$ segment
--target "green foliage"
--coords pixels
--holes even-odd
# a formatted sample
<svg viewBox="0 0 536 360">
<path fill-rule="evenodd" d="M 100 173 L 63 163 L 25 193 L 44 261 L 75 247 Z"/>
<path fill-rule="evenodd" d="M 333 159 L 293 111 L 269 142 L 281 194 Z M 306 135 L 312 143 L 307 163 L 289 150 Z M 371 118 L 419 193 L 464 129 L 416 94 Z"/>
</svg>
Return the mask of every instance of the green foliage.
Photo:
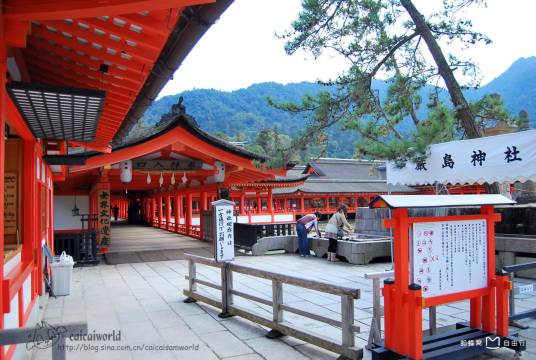
<svg viewBox="0 0 536 360">
<path fill-rule="evenodd" d="M 429 84 L 443 80 L 449 85 L 449 94 L 455 104 L 467 106 L 462 92 L 453 74 L 454 68 L 467 85 L 474 85 L 478 83 L 476 66 L 472 62 L 461 60 L 453 53 L 444 54 L 436 43 L 442 39 L 463 49 L 480 42 L 489 43 L 489 39 L 484 35 L 474 31 L 470 20 L 458 18 L 459 11 L 469 5 L 484 3 L 479 0 L 444 0 L 441 9 L 422 21 L 422 16 L 414 6 L 411 0 L 304 0 L 298 19 L 292 23 L 292 29 L 279 37 L 286 39 L 285 49 L 289 55 L 300 49 L 317 56 L 329 49 L 348 59 L 349 68 L 330 84 L 336 86 L 337 92 L 323 91 L 312 97 L 307 97 L 299 104 L 286 103 L 276 104 L 277 108 L 296 113 L 301 111 L 309 114 L 310 124 L 293 142 L 299 147 L 314 138 L 313 144 L 322 144 L 325 140 L 325 130 L 338 123 L 344 124 L 344 128 L 359 133 L 361 140 L 357 146 L 357 154 L 386 158 L 413 159 L 424 155 L 428 144 L 454 138 L 457 126 L 474 134 L 474 120 L 470 112 L 452 113 L 441 101 L 441 89 L 436 87 L 429 104 L 430 112 L 426 118 L 418 117 L 423 103 L 422 91 Z M 472 105 L 474 113 L 482 115 L 478 120 L 483 124 L 493 115 L 504 117 L 506 113 L 501 111 L 499 101 L 491 95 Z M 379 73 L 389 78 L 387 94 L 383 99 L 373 88 L 373 80 Z M 409 117 L 413 125 L 413 130 L 403 131 Z"/>
</svg>

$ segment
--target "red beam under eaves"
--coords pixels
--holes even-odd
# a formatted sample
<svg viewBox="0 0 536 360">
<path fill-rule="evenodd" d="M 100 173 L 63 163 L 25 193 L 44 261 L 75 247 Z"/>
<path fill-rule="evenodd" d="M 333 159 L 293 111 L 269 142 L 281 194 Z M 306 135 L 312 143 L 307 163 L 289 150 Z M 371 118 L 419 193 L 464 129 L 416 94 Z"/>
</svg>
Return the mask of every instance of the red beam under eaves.
<svg viewBox="0 0 536 360">
<path fill-rule="evenodd" d="M 105 0 L 98 1 L 84 0 L 60 0 L 56 1 L 44 0 L 8 0 L 3 3 L 4 11 L 3 16 L 7 18 L 21 21 L 28 20 L 59 20 L 67 18 L 94 17 L 105 15 L 109 16 L 172 8 L 177 8 L 212 3 L 216 0 Z"/>
</svg>

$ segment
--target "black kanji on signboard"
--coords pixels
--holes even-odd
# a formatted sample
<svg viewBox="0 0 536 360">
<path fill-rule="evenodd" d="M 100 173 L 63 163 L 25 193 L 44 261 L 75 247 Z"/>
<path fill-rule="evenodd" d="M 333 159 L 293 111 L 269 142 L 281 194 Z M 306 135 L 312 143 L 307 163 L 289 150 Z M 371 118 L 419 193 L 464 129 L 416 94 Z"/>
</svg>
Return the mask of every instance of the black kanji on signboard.
<svg viewBox="0 0 536 360">
<path fill-rule="evenodd" d="M 424 158 L 418 158 L 416 161 L 416 165 L 415 169 L 418 171 L 427 171 L 426 164 L 426 158 L 422 157 Z"/>
<path fill-rule="evenodd" d="M 477 166 L 477 162 L 478 164 L 478 165 L 482 166 L 482 164 L 486 159 L 486 153 L 481 150 L 478 150 L 478 152 L 474 150 L 473 151 L 473 155 L 471 155 L 472 161 L 471 159 L 471 164 L 472 162 L 473 166 Z"/>
<path fill-rule="evenodd" d="M 505 159 L 507 162 L 508 163 L 515 161 L 522 161 L 522 158 L 519 158 L 518 155 L 520 151 L 518 150 L 516 146 L 512 146 L 512 150 L 510 147 L 511 146 L 507 146 L 507 151 L 504 152 L 506 156 Z"/>
<path fill-rule="evenodd" d="M 451 154 L 445 154 L 443 158 L 443 161 L 442 168 L 448 167 L 452 169 L 453 168 L 455 163 L 454 162 Z"/>
</svg>

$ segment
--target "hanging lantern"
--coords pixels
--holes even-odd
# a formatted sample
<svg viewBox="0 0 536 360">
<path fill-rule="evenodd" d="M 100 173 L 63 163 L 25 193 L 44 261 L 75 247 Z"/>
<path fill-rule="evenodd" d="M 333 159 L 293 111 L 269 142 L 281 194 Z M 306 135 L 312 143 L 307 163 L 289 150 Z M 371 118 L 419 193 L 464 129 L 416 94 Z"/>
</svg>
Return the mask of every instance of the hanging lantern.
<svg viewBox="0 0 536 360">
<path fill-rule="evenodd" d="M 164 180 L 162 172 L 161 173 L 159 180 L 159 183 L 162 188 L 164 181 Z"/>
<path fill-rule="evenodd" d="M 183 177 L 181 179 L 183 184 L 187 184 L 186 183 L 188 180 L 186 176 L 186 173 L 184 173 Z"/>
<path fill-rule="evenodd" d="M 76 198 L 76 194 L 74 197 L 74 205 L 72 209 L 72 216 L 79 216 L 79 211 L 80 211 L 78 207 L 77 208 Z"/>
<path fill-rule="evenodd" d="M 125 188 L 125 194 L 128 195 L 128 188 Z"/>
<path fill-rule="evenodd" d="M 123 183 L 130 183 L 132 180 L 132 162 L 131 160 L 121 161 L 120 166 L 121 172 L 120 176 L 122 184 Z"/>
<path fill-rule="evenodd" d="M 214 176 L 214 178 L 216 183 L 223 183 L 225 180 L 225 163 L 222 162 L 218 160 L 215 161 L 216 172 Z"/>
<path fill-rule="evenodd" d="M 151 182 L 151 178 L 150 173 L 148 173 L 147 178 L 147 184 L 150 184 Z"/>
<path fill-rule="evenodd" d="M 173 172 L 170 182 L 171 182 L 171 185 L 175 185 L 175 176 Z"/>
</svg>

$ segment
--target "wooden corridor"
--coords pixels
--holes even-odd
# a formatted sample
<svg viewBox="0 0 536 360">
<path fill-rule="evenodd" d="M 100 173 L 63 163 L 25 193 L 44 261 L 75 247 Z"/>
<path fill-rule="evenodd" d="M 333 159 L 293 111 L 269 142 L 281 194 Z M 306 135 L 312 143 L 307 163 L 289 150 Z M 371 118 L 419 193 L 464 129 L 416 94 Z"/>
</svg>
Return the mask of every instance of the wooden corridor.
<svg viewBox="0 0 536 360">
<path fill-rule="evenodd" d="M 105 256 L 106 263 L 113 265 L 120 264 L 185 259 L 184 252 L 206 256 L 211 256 L 212 252 L 212 244 L 185 236 L 160 229 L 152 227 L 140 225 L 131 225 L 119 222 L 113 222 L 111 229 L 111 242 L 108 253 Z"/>
</svg>

